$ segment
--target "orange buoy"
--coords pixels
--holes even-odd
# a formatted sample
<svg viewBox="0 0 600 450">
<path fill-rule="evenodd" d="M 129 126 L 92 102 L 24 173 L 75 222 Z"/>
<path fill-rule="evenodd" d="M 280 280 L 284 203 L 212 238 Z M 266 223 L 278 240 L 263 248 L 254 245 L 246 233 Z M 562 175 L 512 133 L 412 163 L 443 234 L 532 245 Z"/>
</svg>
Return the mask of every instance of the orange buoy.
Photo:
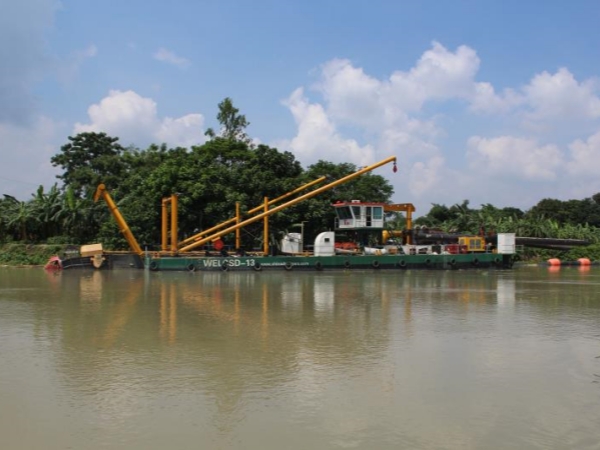
<svg viewBox="0 0 600 450">
<path fill-rule="evenodd" d="M 589 266 L 591 263 L 589 258 L 580 258 L 577 260 L 580 266 Z"/>
<path fill-rule="evenodd" d="M 560 266 L 561 264 L 561 263 L 560 259 L 556 258 L 550 258 L 552 259 L 548 259 L 547 262 L 550 266 Z"/>
</svg>

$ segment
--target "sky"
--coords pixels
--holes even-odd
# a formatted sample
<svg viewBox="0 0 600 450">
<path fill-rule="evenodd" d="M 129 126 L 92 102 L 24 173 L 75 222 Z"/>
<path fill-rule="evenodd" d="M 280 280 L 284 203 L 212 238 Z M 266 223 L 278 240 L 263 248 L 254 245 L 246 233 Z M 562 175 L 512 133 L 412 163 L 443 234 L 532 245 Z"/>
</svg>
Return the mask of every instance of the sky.
<svg viewBox="0 0 600 450">
<path fill-rule="evenodd" d="M 394 186 L 393 202 L 415 204 L 418 216 L 427 213 L 433 204 L 453 205 L 467 200 L 474 209 L 484 204 L 528 210 L 544 198 L 585 199 L 600 191 L 600 1 L 568 1 L 461 0 L 451 1 L 328 0 L 322 1 L 236 0 L 192 1 L 0 0 L 0 192 L 26 201 L 40 186 L 51 187 L 60 171 L 49 162 L 69 137 L 85 131 L 101 131 L 119 138 L 120 144 L 144 149 L 151 143 L 188 147 L 204 143 L 206 128 L 217 128 L 218 103 L 228 96 L 250 123 L 246 133 L 256 141 L 293 153 L 304 168 L 321 160 L 366 166 L 396 155 L 397 173 L 388 164 L 372 172 L 385 177 Z"/>
</svg>

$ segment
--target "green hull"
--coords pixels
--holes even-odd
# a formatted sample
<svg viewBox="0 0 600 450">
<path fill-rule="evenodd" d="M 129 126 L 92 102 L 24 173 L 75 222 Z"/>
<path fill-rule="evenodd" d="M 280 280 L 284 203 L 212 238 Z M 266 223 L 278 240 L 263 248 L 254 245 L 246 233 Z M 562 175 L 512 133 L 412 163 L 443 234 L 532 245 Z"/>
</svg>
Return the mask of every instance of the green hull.
<svg viewBox="0 0 600 450">
<path fill-rule="evenodd" d="M 410 269 L 445 270 L 488 268 L 511 268 L 513 263 L 513 255 L 488 253 L 470 253 L 468 254 L 419 255 L 379 255 L 344 256 L 342 255 L 317 257 L 313 256 L 221 257 L 162 257 L 158 258 L 148 257 L 145 261 L 145 267 L 153 271 L 230 271 L 249 270 L 258 271 L 283 270 L 294 271 L 298 270 L 311 271 L 338 269 L 393 269 L 397 270 Z"/>
</svg>

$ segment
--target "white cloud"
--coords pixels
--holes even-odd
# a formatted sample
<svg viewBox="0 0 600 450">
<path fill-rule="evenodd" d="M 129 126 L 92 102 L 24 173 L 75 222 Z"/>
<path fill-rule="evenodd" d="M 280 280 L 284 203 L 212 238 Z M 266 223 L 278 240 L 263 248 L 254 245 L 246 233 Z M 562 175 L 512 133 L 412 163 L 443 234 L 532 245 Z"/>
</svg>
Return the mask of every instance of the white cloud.
<svg viewBox="0 0 600 450">
<path fill-rule="evenodd" d="M 600 173 L 600 132 L 597 132 L 585 141 L 578 139 L 569 145 L 571 160 L 568 164 L 567 168 L 570 175 L 577 177 L 591 177 L 597 180 Z"/>
<path fill-rule="evenodd" d="M 462 45 L 453 53 L 434 41 L 431 49 L 425 52 L 413 68 L 407 71 L 396 71 L 387 79 L 378 79 L 365 73 L 363 69 L 344 59 L 334 59 L 321 66 L 320 78 L 314 87 L 323 97 L 323 103 L 311 102 L 307 99 L 302 88 L 296 89 L 284 103 L 290 110 L 298 126 L 297 133 L 288 146 L 303 164 L 311 163 L 318 159 L 326 159 L 335 162 L 351 162 L 359 166 L 368 165 L 391 155 L 399 155 L 400 175 L 392 180 L 397 193 L 411 192 L 411 196 L 422 198 L 439 187 L 446 171 L 445 159 L 435 141 L 443 132 L 436 123 L 436 116 L 421 118 L 420 113 L 426 102 L 458 98 L 466 101 L 473 96 L 474 88 L 473 80 L 479 66 L 479 60 L 474 50 Z M 346 132 L 350 129 L 355 138 L 345 137 L 340 130 Z M 359 143 L 357 137 L 365 137 L 366 145 Z"/>
<path fill-rule="evenodd" d="M 467 156 L 469 160 L 469 166 L 472 170 L 484 172 L 488 176 L 503 178 L 520 178 L 524 180 L 552 180 L 556 178 L 558 170 L 564 162 L 562 153 L 556 145 L 539 145 L 535 139 L 520 138 L 509 136 L 503 136 L 489 139 L 476 136 L 469 138 Z"/>
<path fill-rule="evenodd" d="M 162 47 L 155 52 L 153 56 L 156 60 L 174 65 L 182 69 L 186 68 L 190 65 L 190 61 L 188 59 L 181 57 L 170 51 Z"/>
<path fill-rule="evenodd" d="M 493 113 L 505 113 L 515 111 L 522 120 L 521 124 L 527 129 L 540 132 L 547 132 L 559 122 L 567 121 L 572 123 L 583 120 L 593 120 L 600 117 L 600 99 L 598 95 L 600 84 L 598 80 L 594 78 L 581 81 L 576 80 L 575 76 L 566 68 L 560 68 L 556 73 L 552 74 L 547 71 L 534 75 L 528 83 L 518 90 L 508 88 L 504 90 L 502 94 L 497 94 L 493 86 L 486 82 L 479 82 L 474 84 L 474 94 L 471 98 L 470 109 L 475 112 Z"/>
<path fill-rule="evenodd" d="M 511 110 L 525 102 L 525 97 L 512 89 L 505 89 L 501 95 L 497 94 L 492 84 L 487 82 L 476 82 L 474 86 L 473 94 L 470 99 L 470 111 L 489 114 L 502 114 L 510 112 Z"/>
<path fill-rule="evenodd" d="M 431 49 L 425 52 L 414 67 L 408 72 L 397 71 L 389 78 L 393 88 L 391 92 L 396 94 L 395 99 L 402 102 L 401 97 L 412 98 L 416 108 L 420 109 L 424 101 L 457 98 L 468 98 L 472 92 L 472 81 L 479 68 L 480 61 L 475 51 L 467 46 L 461 46 L 453 53 L 437 42 L 434 42 Z"/>
<path fill-rule="evenodd" d="M 187 147 L 203 143 L 205 139 L 204 132 L 204 117 L 200 114 L 190 114 L 177 118 L 158 118 L 156 103 L 150 98 L 143 97 L 133 91 L 124 91 L 112 90 L 107 97 L 103 98 L 98 104 L 91 105 L 88 109 L 90 123 L 84 124 L 76 123 L 74 129 L 75 134 L 88 131 L 103 132 L 118 137 L 124 145 L 133 144 L 140 147 L 152 143 L 167 143 L 170 147 L 181 146 Z"/>
<path fill-rule="evenodd" d="M 321 159 L 325 159 L 334 162 L 352 162 L 360 166 L 374 163 L 373 155 L 374 151 L 370 145 L 360 146 L 355 140 L 342 138 L 320 104 L 311 104 L 304 95 L 303 89 L 299 88 L 283 103 L 289 107 L 298 127 L 298 133 L 292 140 L 287 143 L 287 147 L 296 154 L 299 161 L 306 165 L 311 164 Z"/>
<path fill-rule="evenodd" d="M 532 120 L 568 120 L 595 119 L 600 117 L 600 98 L 595 93 L 598 89 L 598 80 L 590 79 L 579 83 L 567 68 L 561 68 L 554 75 L 547 72 L 535 75 L 527 86 L 523 89 L 527 103 L 532 111 L 527 117 Z"/>
<path fill-rule="evenodd" d="M 425 52 L 414 67 L 407 71 L 396 71 L 387 79 L 379 80 L 364 73 L 363 69 L 354 67 L 349 60 L 335 59 L 323 65 L 321 69 L 321 79 L 315 87 L 322 93 L 327 105 L 327 111 L 334 119 L 371 129 L 401 125 L 409 122 L 408 114 L 420 111 L 426 102 L 445 100 L 455 98 L 469 100 L 475 96 L 476 86 L 473 81 L 479 67 L 480 61 L 475 51 L 466 46 L 461 46 L 454 52 L 449 51 L 439 43 L 434 42 L 431 49 Z M 414 126 L 414 117 L 411 121 Z"/>
<path fill-rule="evenodd" d="M 600 113 L 599 83 L 596 79 L 578 80 L 566 67 L 553 74 L 546 72 L 534 75 L 521 87 L 507 87 L 498 91 L 491 82 L 476 80 L 481 62 L 475 50 L 467 46 L 461 46 L 452 51 L 436 42 L 408 70 L 395 70 L 389 77 L 377 78 L 346 59 L 335 58 L 320 66 L 317 82 L 312 86 L 321 99 L 308 99 L 302 88 L 296 89 L 285 102 L 297 124 L 297 134 L 286 143 L 304 165 L 318 158 L 366 165 L 393 154 L 399 157 L 400 178 L 390 178 L 400 201 L 407 201 L 406 192 L 414 200 L 428 203 L 448 200 L 452 203 L 475 197 L 483 203 L 491 202 L 522 207 L 524 202 L 554 195 L 558 198 L 581 191 L 582 185 L 562 172 L 587 178 L 592 190 L 591 177 L 600 170 L 600 132 L 585 140 L 575 139 L 583 132 L 597 130 Z M 471 137 L 466 144 L 461 136 L 471 134 L 468 115 L 492 137 L 481 135 Z M 459 126 L 458 134 L 449 124 Z"/>
<path fill-rule="evenodd" d="M 439 156 L 434 156 L 428 160 L 415 162 L 412 167 L 409 174 L 409 183 L 408 185 L 412 196 L 420 197 L 425 192 L 430 192 L 442 185 L 446 185 L 448 178 L 444 176 L 445 168 L 445 162 L 443 157 Z M 446 186 L 441 186 L 442 190 L 448 187 Z"/>
<path fill-rule="evenodd" d="M 375 129 L 380 126 L 385 114 L 384 108 L 381 103 L 383 83 L 376 79 L 366 75 L 362 69 L 353 67 L 349 60 L 334 59 L 322 66 L 322 79 L 316 87 L 322 93 L 327 105 L 327 111 L 334 120 L 347 123 L 366 127 L 368 129 Z"/>
</svg>

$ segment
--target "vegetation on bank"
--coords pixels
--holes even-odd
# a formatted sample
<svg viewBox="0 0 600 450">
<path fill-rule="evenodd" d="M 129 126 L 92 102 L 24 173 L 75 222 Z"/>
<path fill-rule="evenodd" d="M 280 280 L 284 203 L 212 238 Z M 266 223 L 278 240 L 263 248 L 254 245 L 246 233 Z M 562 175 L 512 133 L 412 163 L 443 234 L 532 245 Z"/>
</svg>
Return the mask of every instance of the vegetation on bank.
<svg viewBox="0 0 600 450">
<path fill-rule="evenodd" d="M 209 128 L 206 143 L 188 148 L 152 144 L 146 149 L 121 146 L 118 138 L 101 133 L 85 132 L 72 137 L 51 160 L 53 165 L 62 169 L 60 188 L 57 183 L 46 192 L 42 186 L 25 202 L 5 194 L 0 202 L 0 264 L 43 264 L 51 254 L 61 254 L 66 244 L 78 245 L 101 242 L 107 250 L 124 250 L 129 248 L 104 203 L 94 203 L 93 197 L 98 184 L 104 183 L 142 248 L 154 249 L 160 241 L 162 199 L 178 193 L 179 235 L 182 239 L 233 217 L 238 202 L 244 212 L 264 203 L 264 198 L 274 199 L 322 176 L 328 177 L 326 183 L 356 172 L 358 168 L 352 164 L 336 164 L 322 160 L 304 169 L 292 154 L 262 144 L 254 145 L 246 133 L 248 122 L 228 98 L 219 104 L 218 118 L 221 128 L 218 133 Z M 429 212 L 416 220 L 414 225 L 478 235 L 482 229 L 488 232 L 515 232 L 518 236 L 584 239 L 593 245 L 564 252 L 527 249 L 522 257 L 533 260 L 557 257 L 567 260 L 583 256 L 600 261 L 600 192 L 589 198 L 565 201 L 545 198 L 527 212 L 514 208 L 497 208 L 489 204 L 473 209 L 467 200 L 451 206 L 433 204 Z M 319 231 L 332 228 L 334 214 L 330 204 L 338 200 L 366 199 L 378 202 L 390 202 L 394 189 L 384 177 L 368 173 L 269 217 L 270 240 L 277 243 L 284 232 L 299 231 L 302 224 L 306 240 L 311 241 Z M 262 247 L 262 225 L 260 221 L 242 229 L 242 240 L 246 248 Z M 404 217 L 400 214 L 387 217 L 390 229 L 404 229 Z"/>
<path fill-rule="evenodd" d="M 27 244 L 13 243 L 9 244 L 0 245 L 0 266 L 6 265 L 9 266 L 33 266 L 46 264 L 50 257 L 54 255 L 64 255 L 67 246 L 56 244 Z"/>
</svg>

